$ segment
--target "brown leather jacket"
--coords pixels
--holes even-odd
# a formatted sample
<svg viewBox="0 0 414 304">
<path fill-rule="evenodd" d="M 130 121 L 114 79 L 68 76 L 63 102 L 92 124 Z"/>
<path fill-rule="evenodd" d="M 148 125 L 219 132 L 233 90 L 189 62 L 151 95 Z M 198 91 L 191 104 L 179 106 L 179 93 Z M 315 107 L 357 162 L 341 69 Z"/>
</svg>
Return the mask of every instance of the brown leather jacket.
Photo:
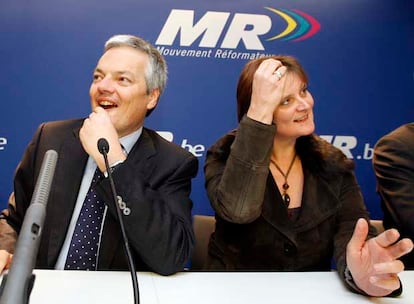
<svg viewBox="0 0 414 304">
<path fill-rule="evenodd" d="M 229 133 L 216 142 L 208 151 L 205 166 L 205 175 L 207 192 L 217 219 L 216 229 L 210 240 L 208 270 L 283 271 L 329 271 L 332 266 L 333 257 L 342 279 L 346 265 L 345 254 L 347 244 L 352 235 L 357 218 L 369 218 L 359 186 L 352 170 L 338 174 L 328 180 L 324 178 L 316 172 L 312 172 L 302 158 L 304 173 L 304 185 L 301 212 L 300 216 L 295 222 L 289 219 L 279 191 L 269 171 L 269 164 L 275 130 L 275 126 L 265 125 L 250 119 L 245 116 L 240 123 L 238 129 Z M 375 235 L 375 229 L 370 227 L 370 236 Z"/>
</svg>

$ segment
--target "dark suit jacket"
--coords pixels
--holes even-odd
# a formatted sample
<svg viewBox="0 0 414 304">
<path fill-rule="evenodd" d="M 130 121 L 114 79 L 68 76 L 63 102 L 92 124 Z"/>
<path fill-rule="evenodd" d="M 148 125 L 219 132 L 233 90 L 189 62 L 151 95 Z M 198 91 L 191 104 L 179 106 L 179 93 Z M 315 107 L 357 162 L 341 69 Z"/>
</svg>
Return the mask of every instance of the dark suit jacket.
<svg viewBox="0 0 414 304">
<path fill-rule="evenodd" d="M 113 172 L 113 177 L 118 194 L 131 210 L 131 214 L 124 217 L 126 232 L 134 257 L 137 270 L 151 270 L 166 275 L 182 270 L 192 251 L 194 239 L 191 218 L 192 203 L 189 197 L 191 189 L 191 179 L 197 174 L 198 162 L 193 155 L 179 147 L 163 139 L 154 131 L 144 128 L 140 137 L 131 150 L 126 161 Z M 53 268 L 60 252 L 74 208 L 88 155 L 83 149 L 79 139 L 79 130 L 84 120 L 70 120 L 42 124 L 38 129 L 27 149 L 16 171 L 14 183 L 14 195 L 10 197 L 8 209 L 3 212 L 6 220 L 1 220 L 0 248 L 13 251 L 15 238 L 13 230 L 18 233 L 30 201 L 45 152 L 50 149 L 56 150 L 59 156 L 47 208 L 47 212 L 37 260 L 36 268 Z M 98 186 L 98 193 L 106 203 L 109 211 L 105 220 L 98 265 L 98 270 L 127 270 L 128 266 L 112 197 L 109 180 L 105 178 Z"/>
<path fill-rule="evenodd" d="M 398 229 L 402 237 L 407 237 L 414 240 L 414 123 L 409 123 L 398 128 L 380 139 L 376 145 L 374 151 L 373 163 L 377 181 L 377 191 L 381 198 L 381 206 L 384 213 L 383 225 L 386 229 L 393 228 Z M 402 257 L 407 269 L 414 269 L 414 252 Z"/>
<path fill-rule="evenodd" d="M 301 160 L 304 171 L 304 185 L 301 212 L 300 217 L 295 221 L 289 220 L 287 211 L 273 178 L 269 176 L 269 162 L 276 127 L 265 125 L 244 117 L 237 130 L 226 135 L 209 149 L 205 166 L 206 186 L 209 197 L 216 214 L 216 229 L 210 240 L 209 249 L 209 263 L 206 268 L 218 270 L 289 271 L 327 271 L 331 269 L 331 261 L 335 256 L 339 274 L 344 279 L 346 245 L 352 235 L 356 221 L 360 217 L 369 219 L 358 184 L 352 171 L 339 173 L 329 180 L 308 169 L 308 164 Z M 369 233 L 374 236 L 375 232 L 372 227 Z"/>
</svg>

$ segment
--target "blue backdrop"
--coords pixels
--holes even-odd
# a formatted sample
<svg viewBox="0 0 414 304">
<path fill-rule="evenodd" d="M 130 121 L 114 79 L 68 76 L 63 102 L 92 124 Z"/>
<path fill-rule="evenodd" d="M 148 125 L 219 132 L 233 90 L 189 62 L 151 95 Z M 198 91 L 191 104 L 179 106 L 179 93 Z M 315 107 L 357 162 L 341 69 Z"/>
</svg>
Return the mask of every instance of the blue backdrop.
<svg viewBox="0 0 414 304">
<path fill-rule="evenodd" d="M 128 33 L 140 36 L 156 45 L 166 58 L 169 66 L 169 79 L 166 90 L 157 108 L 147 121 L 146 126 L 159 131 L 169 132 L 174 142 L 193 152 L 200 159 L 200 171 L 193 184 L 194 214 L 213 214 L 204 189 L 203 168 L 206 150 L 220 136 L 237 125 L 235 89 L 239 73 L 247 60 L 265 54 L 290 54 L 296 56 L 307 70 L 310 78 L 310 89 L 315 99 L 316 132 L 343 150 L 347 156 L 356 160 L 356 173 L 372 218 L 382 218 L 371 162 L 373 146 L 379 137 L 401 124 L 414 120 L 413 92 L 414 88 L 414 8 L 411 0 L 314 0 L 278 1 L 182 0 L 171 2 L 156 0 L 90 0 L 86 1 L 64 0 L 40 0 L 34 1 L 14 0 L 0 2 L 0 97 L 3 107 L 0 113 L 0 208 L 5 207 L 12 187 L 13 174 L 25 148 L 38 125 L 45 121 L 87 116 L 90 110 L 88 91 L 96 61 L 101 55 L 104 42 L 113 34 Z"/>
</svg>

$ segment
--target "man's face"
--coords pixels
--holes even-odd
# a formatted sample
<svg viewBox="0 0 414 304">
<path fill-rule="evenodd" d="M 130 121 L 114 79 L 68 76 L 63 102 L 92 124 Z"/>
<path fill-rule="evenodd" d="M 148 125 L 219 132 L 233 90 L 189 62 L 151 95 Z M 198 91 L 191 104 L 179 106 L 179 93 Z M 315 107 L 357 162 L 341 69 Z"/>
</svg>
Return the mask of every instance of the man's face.
<svg viewBox="0 0 414 304">
<path fill-rule="evenodd" d="M 90 87 L 90 91 L 91 105 L 92 109 L 99 106 L 105 109 L 109 115 L 119 137 L 125 136 L 139 129 L 143 124 L 147 110 L 155 108 L 160 91 L 156 90 L 147 94 L 147 88 L 144 75 L 149 61 L 148 55 L 138 50 L 124 46 L 110 49 L 103 54 L 98 63 L 93 74 L 93 81 Z"/>
</svg>

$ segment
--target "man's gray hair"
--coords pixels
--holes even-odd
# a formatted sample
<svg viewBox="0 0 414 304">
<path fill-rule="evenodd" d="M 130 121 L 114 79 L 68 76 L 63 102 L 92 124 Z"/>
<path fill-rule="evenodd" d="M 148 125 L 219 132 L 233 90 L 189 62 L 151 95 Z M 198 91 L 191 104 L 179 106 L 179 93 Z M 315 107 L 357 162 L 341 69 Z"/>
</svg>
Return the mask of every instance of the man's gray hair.
<svg viewBox="0 0 414 304">
<path fill-rule="evenodd" d="M 130 35 L 114 35 L 107 40 L 105 44 L 104 52 L 105 52 L 112 48 L 126 46 L 136 49 L 145 53 L 149 56 L 149 64 L 146 69 L 145 74 L 145 79 L 147 87 L 147 94 L 150 94 L 153 90 L 158 88 L 161 96 L 166 86 L 167 78 L 167 65 L 164 58 L 154 46 L 148 42 L 143 39 L 136 36 Z"/>
</svg>

